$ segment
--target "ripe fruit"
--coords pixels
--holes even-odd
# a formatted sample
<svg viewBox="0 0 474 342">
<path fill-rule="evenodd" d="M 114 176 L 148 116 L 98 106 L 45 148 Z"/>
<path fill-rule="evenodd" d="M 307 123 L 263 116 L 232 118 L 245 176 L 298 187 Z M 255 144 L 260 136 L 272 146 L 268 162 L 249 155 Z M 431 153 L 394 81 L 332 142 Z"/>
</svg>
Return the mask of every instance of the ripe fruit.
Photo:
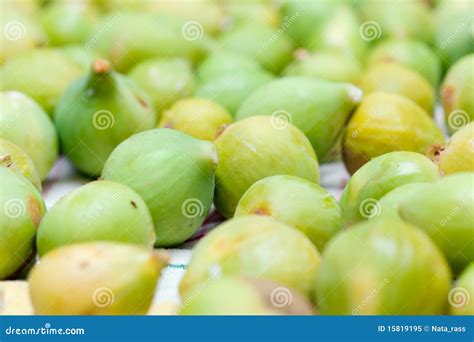
<svg viewBox="0 0 474 342">
<path fill-rule="evenodd" d="M 466 268 L 461 274 L 456 282 L 454 286 L 451 290 L 448 298 L 450 305 L 450 311 L 451 315 L 474 315 L 474 302 L 472 298 L 474 297 L 474 263 L 472 263 L 466 267 Z"/>
<path fill-rule="evenodd" d="M 75 189 L 64 197 L 52 207 L 44 217 L 38 230 L 37 245 L 39 254 L 43 255 L 51 250 L 64 245 L 93 241 L 112 241 L 137 244 L 152 247 L 156 238 L 153 228 L 153 222 L 148 209 L 142 198 L 133 190 L 123 185 L 108 181 L 95 181 Z"/>
<path fill-rule="evenodd" d="M 378 200 L 392 190 L 405 184 L 419 182 L 432 182 L 438 179 L 440 175 L 436 166 L 430 159 L 418 153 L 401 151 L 388 153 L 373 159 L 369 162 L 361 167 L 350 179 L 345 188 L 340 200 L 340 203 L 343 214 L 343 218 L 346 225 L 351 225 L 360 221 L 380 215 L 380 207 Z"/>
<path fill-rule="evenodd" d="M 195 247 L 191 261 L 180 284 L 180 292 L 182 300 L 187 300 L 202 285 L 210 279 L 227 275 L 236 275 L 252 277 L 276 281 L 282 285 L 299 291 L 306 296 L 310 294 L 313 282 L 319 267 L 320 257 L 316 248 L 305 235 L 292 227 L 268 217 L 254 215 L 235 218 L 222 224 L 204 237 Z"/>
<path fill-rule="evenodd" d="M 227 127 L 215 141 L 219 162 L 216 169 L 216 185 L 215 204 L 218 210 L 227 218 L 232 217 L 239 200 L 248 188 L 257 181 L 263 178 L 274 175 L 295 175 L 315 182 L 319 182 L 319 168 L 316 156 L 309 142 L 302 132 L 288 122 L 281 122 L 272 117 L 264 116 L 254 116 L 235 123 Z"/>
<path fill-rule="evenodd" d="M 214 145 L 210 142 L 196 139 L 177 131 L 169 129 L 152 129 L 132 136 L 119 145 L 111 154 L 104 167 L 102 178 L 124 184 L 135 190 L 145 201 L 153 218 L 157 240 L 155 244 L 159 246 L 171 246 L 181 243 L 193 235 L 206 217 L 212 204 L 214 189 L 214 170 L 216 159 Z"/>
<path fill-rule="evenodd" d="M 172 128 L 192 136 L 198 139 L 213 141 L 217 137 L 217 133 L 219 128 L 232 122 L 232 118 L 225 108 L 209 100 L 197 98 L 190 98 L 177 101 L 173 106 L 164 112 L 161 120 L 158 125 L 160 127 Z"/>
<path fill-rule="evenodd" d="M 347 170 L 352 174 L 364 164 L 373 158 L 394 151 L 411 151 L 425 154 L 430 146 L 443 143 L 444 139 L 443 134 L 430 117 L 424 110 L 412 101 L 399 95 L 377 92 L 364 97 L 363 101 L 349 121 L 345 135 L 343 151 L 344 160 Z"/>
<path fill-rule="evenodd" d="M 165 256 L 145 248 L 132 245 L 107 242 L 95 242 L 61 247 L 45 255 L 29 274 L 29 280 L 31 300 L 36 314 L 45 315 L 140 315 L 146 314 L 153 298 L 160 271 L 167 263 Z"/>
<path fill-rule="evenodd" d="M 236 209 L 235 216 L 240 216 L 252 214 L 272 216 L 278 220 L 296 228 L 308 236 L 318 249 L 322 251 L 327 241 L 341 229 L 342 225 L 341 211 L 335 198 L 327 191 L 318 185 L 305 179 L 293 176 L 280 175 L 264 178 L 253 184 L 245 193 L 240 200 Z"/>
<path fill-rule="evenodd" d="M 451 273 L 443 256 L 427 236 L 418 229 L 399 220 L 379 219 L 359 224 L 335 237 L 326 247 L 316 281 L 315 293 L 319 310 L 322 314 L 341 315 L 347 314 L 358 315 L 422 315 L 443 314 L 447 304 L 447 297 L 450 285 Z"/>
<path fill-rule="evenodd" d="M 90 175 L 99 175 L 107 158 L 116 146 L 131 135 L 155 127 L 155 115 L 145 94 L 125 77 L 113 71 L 107 61 L 99 59 L 95 61 L 88 75 L 74 82 L 61 97 L 55 112 L 55 121 L 64 151 L 68 157 L 79 170 Z"/>
<path fill-rule="evenodd" d="M 33 161 L 40 180 L 45 180 L 57 157 L 58 149 L 57 135 L 53 124 L 48 116 L 40 106 L 30 98 L 22 93 L 14 91 L 0 92 L 1 107 L 0 108 L 0 138 L 7 139 L 25 151 Z"/>
<path fill-rule="evenodd" d="M 259 63 L 250 57 L 234 52 L 228 52 L 220 51 L 209 56 L 200 64 L 196 72 L 198 77 L 201 82 L 206 82 L 211 80 L 220 78 L 223 74 L 231 74 L 247 72 L 258 72 L 263 70 Z"/>
</svg>

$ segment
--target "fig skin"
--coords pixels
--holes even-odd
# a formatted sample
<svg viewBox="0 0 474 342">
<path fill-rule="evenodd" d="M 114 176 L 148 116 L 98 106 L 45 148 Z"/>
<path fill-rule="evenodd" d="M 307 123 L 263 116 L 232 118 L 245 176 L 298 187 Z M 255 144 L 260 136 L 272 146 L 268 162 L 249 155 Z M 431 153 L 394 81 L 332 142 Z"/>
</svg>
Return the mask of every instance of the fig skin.
<svg viewBox="0 0 474 342">
<path fill-rule="evenodd" d="M 433 113 L 433 107 L 435 100 L 435 94 L 434 90 L 427 80 L 426 80 L 419 74 L 401 65 L 394 63 L 378 63 L 367 70 L 361 77 L 358 84 L 363 91 L 365 95 L 375 92 L 383 92 L 397 94 L 405 97 L 411 100 L 420 106 L 430 115 Z"/>
<path fill-rule="evenodd" d="M 36 230 L 41 220 L 46 211 L 46 207 L 39 191 L 23 176 L 19 173 L 4 165 L 0 165 L 0 178 L 1 182 L 0 191 L 0 204 L 2 209 L 0 212 L 0 279 L 4 279 L 12 274 L 16 271 L 26 262 L 33 251 Z"/>
<path fill-rule="evenodd" d="M 257 22 L 264 25 L 275 28 L 279 28 L 283 21 L 279 6 L 275 6 L 275 4 L 270 2 L 244 2 L 228 1 L 224 3 L 224 9 L 228 16 L 226 19 L 231 21 L 232 26 L 239 26 L 254 22 Z"/>
<path fill-rule="evenodd" d="M 277 283 L 267 280 L 247 278 L 243 278 L 232 276 L 226 276 L 221 278 L 209 281 L 198 286 L 198 291 L 194 292 L 182 305 L 180 309 L 180 315 L 312 315 L 312 305 L 302 296 L 297 291 L 289 289 Z"/>
<path fill-rule="evenodd" d="M 474 122 L 471 122 L 455 133 L 448 141 L 445 147 L 441 151 L 437 157 L 436 157 L 440 171 L 444 174 L 447 175 L 460 172 L 474 172 Z"/>
<path fill-rule="evenodd" d="M 435 245 L 423 232 L 412 226 L 399 220 L 377 219 L 359 224 L 335 237 L 327 246 L 323 255 L 320 269 L 316 279 L 315 294 L 320 314 L 339 315 L 439 315 L 444 313 L 447 308 L 447 298 L 450 285 L 451 273 L 446 261 Z"/>
<path fill-rule="evenodd" d="M 209 100 L 197 98 L 187 98 L 178 101 L 170 108 L 163 113 L 163 116 L 158 125 L 158 127 L 172 128 L 187 134 L 198 139 L 212 141 L 217 137 L 217 133 L 220 128 L 232 122 L 232 116 L 220 105 Z"/>
<path fill-rule="evenodd" d="M 335 143 L 345 123 L 352 111 L 359 102 L 363 93 L 357 88 L 349 84 L 336 83 L 308 77 L 286 77 L 271 82 L 255 90 L 244 102 L 240 107 L 236 116 L 237 120 L 256 115 L 268 115 L 276 118 L 280 116 L 296 126 L 304 133 L 311 143 L 319 160 L 324 161 L 328 152 Z"/>
<path fill-rule="evenodd" d="M 394 189 L 405 184 L 419 182 L 433 182 L 440 178 L 440 176 L 437 166 L 428 158 L 423 155 L 413 152 L 402 151 L 388 153 L 373 159 L 362 167 L 352 176 L 344 189 L 339 202 L 343 213 L 344 224 L 348 226 L 368 218 L 376 216 L 381 213 L 378 200 Z"/>
<path fill-rule="evenodd" d="M 55 110 L 55 122 L 62 144 L 63 149 L 76 168 L 87 175 L 100 175 L 104 164 L 113 149 L 124 140 L 134 134 L 155 127 L 156 123 L 156 117 L 151 107 L 148 97 L 132 82 L 124 76 L 113 71 L 107 61 L 101 59 L 94 61 L 90 73 L 74 82 L 61 97 Z"/>
<path fill-rule="evenodd" d="M 444 143 L 444 135 L 427 113 L 420 107 L 412 101 L 399 95 L 380 92 L 376 92 L 366 96 L 349 121 L 346 130 L 343 143 L 343 155 L 346 168 L 351 174 L 357 171 L 360 167 L 373 158 L 394 151 L 411 151 L 426 154 L 431 145 Z"/>
<path fill-rule="evenodd" d="M 27 153 L 18 146 L 8 140 L 0 138 L 0 164 L 20 173 L 29 181 L 41 192 L 41 182 L 32 159 L 27 155 Z"/>
<path fill-rule="evenodd" d="M 319 267 L 320 257 L 316 248 L 304 234 L 290 226 L 269 217 L 251 215 L 232 219 L 220 225 L 199 241 L 194 250 L 193 256 L 179 287 L 181 298 L 185 301 L 206 282 L 214 276 L 236 275 L 252 277 L 275 281 L 286 287 L 299 291 L 306 296 L 310 295 L 315 276 Z"/>
<path fill-rule="evenodd" d="M 30 273 L 28 278 L 31 298 L 35 313 L 41 315 L 142 315 L 146 314 L 153 298 L 157 281 L 161 270 L 167 263 L 166 257 L 161 253 L 133 245 L 107 242 L 97 242 L 65 246 L 54 250 L 43 257 Z"/>
<path fill-rule="evenodd" d="M 58 153 L 58 140 L 56 131 L 54 126 L 50 119 L 43 109 L 33 100 L 24 94 L 16 91 L 0 92 L 1 105 L 0 112 L 0 138 L 8 140 L 15 144 L 26 152 L 28 156 L 32 159 L 38 174 L 40 180 L 44 180 L 55 163 Z"/>
<path fill-rule="evenodd" d="M 247 189 L 258 180 L 270 176 L 283 174 L 299 176 L 315 183 L 319 183 L 319 167 L 317 158 L 309 142 L 302 132 L 287 122 L 284 122 L 282 126 L 272 118 L 268 116 L 253 116 L 237 122 L 227 127 L 215 141 L 216 148 L 219 161 L 216 170 L 216 191 L 214 202 L 218 210 L 224 217 L 229 218 L 233 216 L 238 202 Z"/>
<path fill-rule="evenodd" d="M 240 200 L 236 209 L 235 216 L 240 216 L 253 214 L 270 216 L 280 221 L 296 228 L 305 234 L 315 245 L 319 251 L 323 250 L 326 242 L 342 228 L 342 214 L 336 199 L 327 191 L 320 186 L 305 179 L 293 176 L 280 175 L 265 178 L 254 183 L 245 193 Z"/>
<path fill-rule="evenodd" d="M 446 257 L 456 275 L 465 268 L 469 263 L 474 261 L 474 242 L 471 238 L 474 234 L 474 194 L 471 189 L 474 182 L 474 173 L 460 173 L 447 176 L 432 184 L 427 188 L 407 198 L 400 203 L 399 208 L 400 216 L 406 221 L 418 227 L 429 235 L 431 239 L 435 242 Z"/>
<path fill-rule="evenodd" d="M 216 160 L 215 148 L 211 142 L 199 140 L 175 130 L 162 128 L 151 130 L 134 135 L 126 140 L 114 150 L 105 164 L 102 175 L 103 179 L 115 181 L 126 185 L 135 190 L 144 200 L 148 206 L 153 219 L 157 239 L 155 246 L 173 246 L 185 241 L 194 234 L 206 218 L 212 204 L 214 189 L 214 171 Z"/>
<path fill-rule="evenodd" d="M 474 263 L 472 263 L 466 267 L 466 268 L 460 275 L 450 293 L 450 315 L 474 315 L 474 303 L 472 299 L 474 296 Z"/>
<path fill-rule="evenodd" d="M 470 54 L 457 61 L 449 70 L 442 84 L 440 97 L 444 109 L 447 126 L 449 133 L 452 134 L 468 123 L 474 120 L 474 98 L 472 95 L 472 89 L 474 86 L 474 54 Z"/>
<path fill-rule="evenodd" d="M 91 182 L 78 188 L 69 193 L 53 206 L 43 218 L 39 227 L 36 241 L 39 254 L 43 255 L 54 249 L 64 245 L 93 241 L 111 241 L 134 244 L 152 247 L 156 238 L 150 213 L 143 199 L 133 190 L 119 183 L 103 180 Z"/>
</svg>

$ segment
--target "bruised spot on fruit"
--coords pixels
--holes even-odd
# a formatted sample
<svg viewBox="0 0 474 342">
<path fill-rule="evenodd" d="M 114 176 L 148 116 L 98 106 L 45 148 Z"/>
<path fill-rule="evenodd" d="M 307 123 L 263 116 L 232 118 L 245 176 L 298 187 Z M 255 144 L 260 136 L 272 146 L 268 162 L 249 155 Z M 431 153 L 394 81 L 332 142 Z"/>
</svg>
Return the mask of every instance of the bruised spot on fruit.
<svg viewBox="0 0 474 342">
<path fill-rule="evenodd" d="M 253 209 L 250 213 L 250 214 L 263 215 L 268 216 L 272 216 L 272 214 L 270 210 L 267 206 L 263 205 L 262 205 L 257 208 Z"/>
<path fill-rule="evenodd" d="M 221 126 L 217 129 L 215 139 L 216 139 L 226 130 L 229 125 L 227 124 L 225 124 Z"/>
<path fill-rule="evenodd" d="M 10 167 L 13 163 L 10 155 L 4 155 L 0 156 L 0 165 L 2 165 L 6 167 Z"/>
<path fill-rule="evenodd" d="M 137 206 L 135 202 L 133 201 L 130 202 L 133 208 L 137 208 Z"/>
<path fill-rule="evenodd" d="M 445 105 L 446 107 L 450 108 L 453 106 L 455 94 L 456 91 L 454 86 L 450 85 L 446 85 L 442 91 L 442 101 Z"/>
<path fill-rule="evenodd" d="M 436 163 L 438 163 L 441 154 L 444 150 L 446 148 L 440 144 L 435 144 L 431 146 L 430 146 L 427 151 L 427 155 L 430 159 Z"/>
<path fill-rule="evenodd" d="M 33 222 L 36 228 L 39 224 L 41 220 L 41 209 L 40 205 L 37 200 L 37 199 L 30 195 L 28 198 L 28 211 Z"/>
<path fill-rule="evenodd" d="M 86 260 L 84 261 L 83 261 L 79 264 L 79 268 L 82 269 L 88 268 L 87 267 L 91 264 Z"/>
<path fill-rule="evenodd" d="M 142 107 L 147 108 L 148 108 L 148 103 L 141 97 L 136 94 L 133 94 L 134 96 Z"/>
</svg>

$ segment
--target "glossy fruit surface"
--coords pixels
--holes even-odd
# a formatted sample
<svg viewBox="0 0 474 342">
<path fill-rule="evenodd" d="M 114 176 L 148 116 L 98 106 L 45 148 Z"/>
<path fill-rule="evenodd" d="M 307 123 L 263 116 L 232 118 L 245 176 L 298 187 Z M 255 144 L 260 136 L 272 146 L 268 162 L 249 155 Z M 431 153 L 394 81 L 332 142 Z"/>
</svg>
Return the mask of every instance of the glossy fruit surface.
<svg viewBox="0 0 474 342">
<path fill-rule="evenodd" d="M 474 123 L 472 121 L 455 133 L 448 141 L 445 147 L 440 151 L 439 156 L 436 156 L 437 161 L 441 172 L 446 175 L 461 172 L 474 172 Z"/>
</svg>

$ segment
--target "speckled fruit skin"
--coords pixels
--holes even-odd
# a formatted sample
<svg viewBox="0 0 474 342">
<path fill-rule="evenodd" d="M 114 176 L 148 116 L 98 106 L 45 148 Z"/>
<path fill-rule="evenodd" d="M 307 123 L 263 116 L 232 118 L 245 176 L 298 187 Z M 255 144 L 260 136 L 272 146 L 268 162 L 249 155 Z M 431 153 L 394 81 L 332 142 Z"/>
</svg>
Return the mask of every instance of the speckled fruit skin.
<svg viewBox="0 0 474 342">
<path fill-rule="evenodd" d="M 474 183 L 474 173 L 458 173 L 444 178 L 434 183 L 430 187 L 403 200 L 399 206 L 399 213 L 404 220 L 413 224 L 425 231 L 438 246 L 449 262 L 454 273 L 458 273 L 474 260 L 474 241 L 472 237 L 474 233 L 474 194 L 472 190 Z"/>
<path fill-rule="evenodd" d="M 245 193 L 240 200 L 236 209 L 235 216 L 240 216 L 252 214 L 271 216 L 302 231 L 314 243 L 318 250 L 322 251 L 326 242 L 342 228 L 342 214 L 336 199 L 327 191 L 320 186 L 305 179 L 293 176 L 280 175 L 265 178 L 254 183 Z"/>
<path fill-rule="evenodd" d="M 199 139 L 213 141 L 217 136 L 218 131 L 222 126 L 229 125 L 232 121 L 232 116 L 220 105 L 210 100 L 198 98 L 187 98 L 175 102 L 173 106 L 164 112 L 163 116 L 158 125 L 160 127 L 172 128 Z"/>
<path fill-rule="evenodd" d="M 294 228 L 269 217 L 251 215 L 235 218 L 222 224 L 207 235 L 195 246 L 193 256 L 179 287 L 182 300 L 186 300 L 204 283 L 213 277 L 217 277 L 225 275 L 238 275 L 271 280 L 298 291 L 307 296 L 311 293 L 313 282 L 319 267 L 320 257 L 316 248 L 306 236 Z"/>
<path fill-rule="evenodd" d="M 126 140 L 115 149 L 107 161 L 102 174 L 102 178 L 124 184 L 135 190 L 145 201 L 153 218 L 157 239 L 155 245 L 160 246 L 172 246 L 180 243 L 192 236 L 203 222 L 207 215 L 212 204 L 214 189 L 214 171 L 216 160 L 215 148 L 211 142 L 196 139 L 175 130 L 161 128 L 147 131 L 135 135 Z"/>
<path fill-rule="evenodd" d="M 46 211 L 46 207 L 38 190 L 23 176 L 7 167 L 2 165 L 0 168 L 0 208 L 3 208 L 0 212 L 0 279 L 4 279 L 21 267 L 27 260 L 33 250 L 36 231 L 42 217 Z"/>
<path fill-rule="evenodd" d="M 181 306 L 180 315 L 277 315 L 281 314 L 286 315 L 312 315 L 312 305 L 296 291 L 292 290 L 274 282 L 260 279 L 244 278 L 233 276 L 226 276 L 218 279 L 211 280 L 199 286 L 199 290 L 195 294 L 190 296 Z"/>
<path fill-rule="evenodd" d="M 237 112 L 236 120 L 256 115 L 265 115 L 272 116 L 274 120 L 285 120 L 290 122 L 300 129 L 307 136 L 320 160 L 324 160 L 326 155 L 335 142 L 352 110 L 359 102 L 362 94 L 359 89 L 351 85 L 320 80 L 309 77 L 286 77 L 271 82 L 257 89 L 246 99 Z"/>
<path fill-rule="evenodd" d="M 435 100 L 435 93 L 430 83 L 419 74 L 402 65 L 395 63 L 378 63 L 366 70 L 359 81 L 358 84 L 363 91 L 365 95 L 378 91 L 396 94 L 409 98 L 425 110 L 428 114 L 432 114 Z"/>
<path fill-rule="evenodd" d="M 450 293 L 449 300 L 450 298 L 450 315 L 474 315 L 474 302 L 472 299 L 474 296 L 474 263 L 470 263 L 460 275 Z"/>
<path fill-rule="evenodd" d="M 39 105 L 25 94 L 15 91 L 0 92 L 1 109 L 0 107 L 0 138 L 8 140 L 15 144 L 26 152 L 33 161 L 40 180 L 45 180 L 57 157 L 58 151 L 58 143 L 57 134 L 54 126 L 49 117 Z"/>
<path fill-rule="evenodd" d="M 112 241 L 135 244 L 152 247 L 156 238 L 153 227 L 153 222 L 148 209 L 142 198 L 133 190 L 121 184 L 109 181 L 94 181 L 72 191 L 55 204 L 44 217 L 38 229 L 37 240 L 38 254 L 43 255 L 54 249 L 64 245 L 94 241 Z"/>
<path fill-rule="evenodd" d="M 72 84 L 60 98 L 55 113 L 55 123 L 58 130 L 63 149 L 76 168 L 87 175 L 100 175 L 104 164 L 113 149 L 124 140 L 134 134 L 155 127 L 156 123 L 156 117 L 146 94 L 126 77 L 113 71 L 107 61 L 99 59 L 94 62 L 89 73 Z"/>
<path fill-rule="evenodd" d="M 20 173 L 26 178 L 41 192 L 41 182 L 33 162 L 31 158 L 27 155 L 25 151 L 15 144 L 5 139 L 0 139 L 0 165 L 9 167 L 12 170 Z"/>
<path fill-rule="evenodd" d="M 447 307 L 447 299 L 451 278 L 451 273 L 445 259 L 430 239 L 420 230 L 399 220 L 379 219 L 359 224 L 340 234 L 329 243 L 323 255 L 320 270 L 316 279 L 315 293 L 320 314 L 339 315 L 424 315 L 443 314 Z"/>
<path fill-rule="evenodd" d="M 437 180 L 440 176 L 437 166 L 428 158 L 423 155 L 417 153 L 399 151 L 401 152 L 391 152 L 373 159 L 362 167 L 351 177 L 344 190 L 340 200 L 340 205 L 343 212 L 343 217 L 345 225 L 351 225 L 375 215 L 377 211 L 374 212 L 370 210 L 378 210 L 378 205 L 377 201 L 390 191 L 405 184 L 417 182 L 432 182 Z"/>
<path fill-rule="evenodd" d="M 218 210 L 227 218 L 232 217 L 239 200 L 248 188 L 257 181 L 265 177 L 282 174 L 299 176 L 315 183 L 319 183 L 319 167 L 317 158 L 309 142 L 302 132 L 287 122 L 281 127 L 270 116 L 254 116 L 237 122 L 227 127 L 215 141 L 219 161 L 216 170 L 216 191 L 214 202 Z"/>
<path fill-rule="evenodd" d="M 471 122 L 455 133 L 448 141 L 446 145 L 442 150 L 437 158 L 438 164 L 441 172 L 446 175 L 461 172 L 474 172 L 474 122 Z"/>
<path fill-rule="evenodd" d="M 474 54 L 470 54 L 457 61 L 449 70 L 442 84 L 440 95 L 445 114 L 448 131 L 452 134 L 465 125 L 474 119 L 474 96 L 472 96 L 472 89 L 474 86 Z"/>
<path fill-rule="evenodd" d="M 146 314 L 153 298 L 160 271 L 167 263 L 166 258 L 159 254 L 148 249 L 132 245 L 106 242 L 95 242 L 61 247 L 45 255 L 30 273 L 28 278 L 31 300 L 36 314 L 43 315 L 141 315 Z"/>
<path fill-rule="evenodd" d="M 347 170 L 352 174 L 372 158 L 394 151 L 411 151 L 425 154 L 433 144 L 443 144 L 444 140 L 443 134 L 428 114 L 420 107 L 412 101 L 399 95 L 380 92 L 376 92 L 366 96 L 349 121 L 344 137 L 343 156 Z"/>
</svg>

